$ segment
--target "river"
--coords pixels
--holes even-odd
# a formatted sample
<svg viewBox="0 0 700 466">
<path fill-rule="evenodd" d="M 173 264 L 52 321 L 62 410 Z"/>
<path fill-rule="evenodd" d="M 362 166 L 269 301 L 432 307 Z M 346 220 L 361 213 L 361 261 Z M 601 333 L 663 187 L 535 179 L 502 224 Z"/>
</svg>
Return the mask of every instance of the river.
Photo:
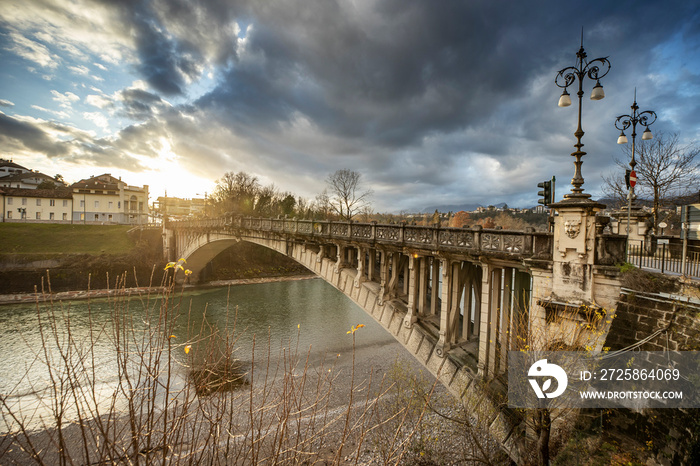
<svg viewBox="0 0 700 466">
<path fill-rule="evenodd" d="M 324 358 L 347 364 L 352 360 L 353 338 L 348 332 L 357 324 L 365 325 L 355 333 L 356 353 L 362 366 L 381 371 L 389 370 L 393 359 L 403 352 L 410 358 L 399 343 L 359 307 L 332 286 L 319 279 L 310 279 L 191 290 L 174 297 L 175 309 L 180 315 L 175 326 L 168 330 L 177 355 L 184 357 L 185 345 L 194 352 L 198 343 L 194 335 L 198 333 L 205 316 L 207 324 L 234 332 L 236 336 L 236 356 L 246 364 L 250 364 L 254 337 L 257 361 L 264 358 L 269 347 L 274 358 L 285 347 L 297 348 L 302 357 L 309 351 L 313 362 L 317 363 Z M 3 362 L 0 366 L 0 394 L 6 396 L 10 405 L 30 407 L 43 404 L 41 398 L 49 393 L 52 383 L 43 360 L 48 357 L 60 366 L 57 346 L 66 346 L 68 334 L 62 321 L 70 319 L 70 334 L 78 348 L 92 347 L 95 361 L 86 363 L 86 370 L 94 370 L 99 384 L 108 394 L 116 382 L 117 374 L 113 329 L 115 301 L 106 299 L 38 305 L 22 304 L 0 306 L 0 343 L 3 350 Z M 116 307 L 128 307 L 134 328 L 143 330 L 146 311 L 159 307 L 146 304 L 144 299 L 131 297 L 128 302 L 123 300 Z M 58 331 L 52 333 L 52 312 L 58 317 Z M 8 426 L 2 423 L 0 431 L 5 431 Z"/>
</svg>

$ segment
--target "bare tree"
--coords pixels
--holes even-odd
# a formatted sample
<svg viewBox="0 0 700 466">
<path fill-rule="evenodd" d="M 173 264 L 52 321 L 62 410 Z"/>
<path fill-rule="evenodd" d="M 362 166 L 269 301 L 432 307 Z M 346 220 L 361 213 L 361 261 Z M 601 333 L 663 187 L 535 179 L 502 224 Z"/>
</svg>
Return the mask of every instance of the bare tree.
<svg viewBox="0 0 700 466">
<path fill-rule="evenodd" d="M 217 180 L 217 185 L 211 197 L 212 201 L 219 212 L 235 212 L 240 214 L 249 215 L 253 212 L 258 195 L 261 188 L 257 177 L 242 171 L 237 173 L 231 172 L 226 172 L 221 178 Z"/>
<path fill-rule="evenodd" d="M 700 152 L 700 147 L 694 143 L 684 145 L 680 143 L 678 133 L 670 134 L 658 133 L 653 140 L 638 142 L 635 157 L 637 164 L 635 168 L 638 180 L 635 190 L 639 197 L 653 200 L 653 216 L 655 234 L 659 221 L 659 210 L 676 197 L 686 195 L 692 192 L 697 192 L 700 181 L 700 162 L 695 160 Z M 622 169 L 604 176 L 604 191 L 606 195 L 625 202 L 627 191 L 624 175 L 624 170 L 628 168 L 633 149 L 627 145 L 623 149 L 625 156 L 625 160 L 615 159 L 616 164 Z"/>
<path fill-rule="evenodd" d="M 363 190 L 360 184 L 361 173 L 347 169 L 341 169 L 330 175 L 327 179 L 329 201 L 331 209 L 344 220 L 350 220 L 361 211 L 371 205 L 370 198 L 372 194 L 371 189 Z"/>
</svg>

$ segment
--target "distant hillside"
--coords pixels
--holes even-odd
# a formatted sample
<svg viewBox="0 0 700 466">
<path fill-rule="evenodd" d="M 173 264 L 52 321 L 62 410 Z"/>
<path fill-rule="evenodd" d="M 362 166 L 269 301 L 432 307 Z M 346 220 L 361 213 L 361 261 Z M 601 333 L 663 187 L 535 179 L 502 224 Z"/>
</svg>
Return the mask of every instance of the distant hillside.
<svg viewBox="0 0 700 466">
<path fill-rule="evenodd" d="M 434 213 L 436 209 L 439 212 L 454 212 L 465 211 L 469 212 L 474 211 L 479 207 L 487 207 L 480 204 L 456 204 L 454 205 L 448 205 L 430 206 L 423 209 L 420 213 Z M 493 204 L 496 208 L 500 208 L 506 205 L 505 203 L 501 203 L 497 204 Z"/>
</svg>

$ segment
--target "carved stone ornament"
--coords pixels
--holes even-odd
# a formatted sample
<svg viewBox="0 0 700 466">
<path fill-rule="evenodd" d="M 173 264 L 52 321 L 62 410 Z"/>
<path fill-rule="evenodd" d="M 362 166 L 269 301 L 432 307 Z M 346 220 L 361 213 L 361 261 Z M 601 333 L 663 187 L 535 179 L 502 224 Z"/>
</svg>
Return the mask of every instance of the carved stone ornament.
<svg viewBox="0 0 700 466">
<path fill-rule="evenodd" d="M 565 233 L 569 238 L 573 239 L 577 237 L 580 231 L 581 221 L 579 220 L 567 220 L 564 224 Z"/>
</svg>

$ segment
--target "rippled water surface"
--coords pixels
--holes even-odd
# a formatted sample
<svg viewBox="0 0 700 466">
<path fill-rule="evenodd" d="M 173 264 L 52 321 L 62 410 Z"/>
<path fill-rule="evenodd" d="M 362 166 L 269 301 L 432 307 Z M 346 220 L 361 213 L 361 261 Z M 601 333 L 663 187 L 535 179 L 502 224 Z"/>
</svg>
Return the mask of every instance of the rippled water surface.
<svg viewBox="0 0 700 466">
<path fill-rule="evenodd" d="M 232 331 L 235 325 L 237 357 L 249 362 L 254 337 L 257 354 L 271 346 L 272 354 L 277 354 L 280 347 L 296 346 L 298 334 L 299 353 L 305 353 L 310 346 L 314 357 L 350 351 L 352 347 L 352 337 L 346 333 L 354 325 L 361 323 L 366 325 L 357 341 L 358 345 L 366 346 L 390 342 L 394 339 L 367 314 L 340 292 L 320 279 L 309 279 L 196 290 L 176 297 L 177 325 L 168 332 L 180 351 L 185 343 L 197 344 L 193 336 L 200 328 L 206 314 L 206 322 Z M 46 392 L 46 387 L 54 383 L 42 362 L 49 358 L 56 367 L 60 366 L 60 357 L 55 348 L 59 346 L 66 347 L 67 338 L 72 338 L 77 348 L 93 348 L 94 357 L 85 362 L 85 370 L 95 371 L 95 377 L 108 391 L 117 378 L 114 333 L 114 304 L 106 300 L 92 300 L 47 305 L 16 305 L 0 307 L 0 343 L 4 352 L 0 369 L 0 393 L 9 396 L 14 403 L 27 403 Z M 128 304 L 120 303 L 120 309 L 128 308 L 132 326 L 141 332 L 145 326 L 145 308 L 156 309 L 160 307 L 139 298 L 131 298 Z M 55 333 L 51 323 L 59 321 Z M 59 319 L 49 319 L 53 312 Z"/>
</svg>

